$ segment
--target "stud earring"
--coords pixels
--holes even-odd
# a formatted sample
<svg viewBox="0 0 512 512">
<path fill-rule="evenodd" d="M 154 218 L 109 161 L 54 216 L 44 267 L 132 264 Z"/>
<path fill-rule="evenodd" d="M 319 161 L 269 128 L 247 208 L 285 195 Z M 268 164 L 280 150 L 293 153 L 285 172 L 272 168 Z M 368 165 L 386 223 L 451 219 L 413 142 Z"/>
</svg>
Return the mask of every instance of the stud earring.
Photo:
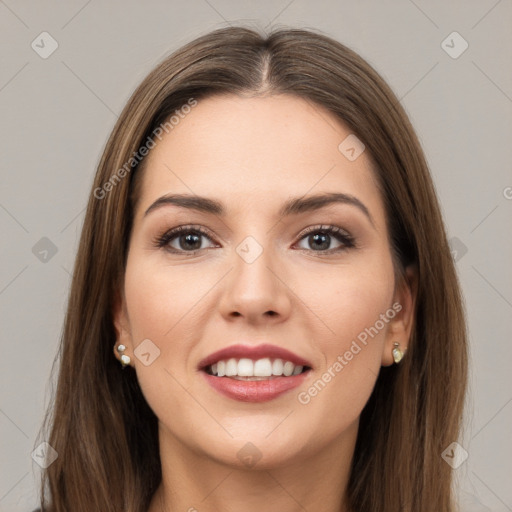
<svg viewBox="0 0 512 512">
<path fill-rule="evenodd" d="M 392 351 L 394 362 L 398 364 L 402 359 L 404 355 L 405 349 L 404 351 L 400 350 L 398 342 L 394 342 L 394 347 Z"/>
<path fill-rule="evenodd" d="M 122 344 L 121 344 L 117 346 L 117 350 L 120 355 L 121 353 L 120 360 L 121 364 L 123 368 L 123 369 L 130 364 L 131 360 L 129 356 L 124 354 L 125 349 L 126 351 L 126 346 Z"/>
</svg>

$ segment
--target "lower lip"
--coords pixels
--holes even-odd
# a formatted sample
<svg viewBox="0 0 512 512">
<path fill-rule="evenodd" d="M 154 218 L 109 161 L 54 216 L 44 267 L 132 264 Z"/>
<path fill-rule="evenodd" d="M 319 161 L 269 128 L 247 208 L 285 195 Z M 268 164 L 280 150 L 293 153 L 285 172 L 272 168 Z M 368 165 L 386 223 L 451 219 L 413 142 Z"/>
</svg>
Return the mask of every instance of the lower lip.
<svg viewBox="0 0 512 512">
<path fill-rule="evenodd" d="M 270 380 L 250 381 L 238 380 L 227 377 L 217 377 L 209 374 L 203 371 L 201 372 L 210 386 L 211 386 L 220 393 L 228 397 L 239 401 L 248 402 L 264 402 L 269 401 L 292 389 L 298 387 L 308 376 L 311 370 L 307 371 L 295 376 L 284 377 L 276 377 Z"/>
</svg>

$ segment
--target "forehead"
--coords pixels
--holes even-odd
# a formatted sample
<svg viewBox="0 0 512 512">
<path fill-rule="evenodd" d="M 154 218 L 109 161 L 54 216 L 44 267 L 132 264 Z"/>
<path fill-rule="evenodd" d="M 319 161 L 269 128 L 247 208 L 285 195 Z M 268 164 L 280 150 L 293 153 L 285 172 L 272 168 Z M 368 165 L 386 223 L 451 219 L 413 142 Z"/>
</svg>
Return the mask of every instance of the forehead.
<svg viewBox="0 0 512 512">
<path fill-rule="evenodd" d="M 356 196 L 375 210 L 377 218 L 382 211 L 382 201 L 375 181 L 370 156 L 364 150 L 356 159 L 349 160 L 339 147 L 345 140 L 352 141 L 354 136 L 348 127 L 323 107 L 304 99 L 288 95 L 246 98 L 228 95 L 216 96 L 201 100 L 159 141 L 155 139 L 156 144 L 148 155 L 142 181 L 139 214 L 160 196 L 170 193 L 182 193 L 202 195 L 222 200 L 235 214 L 252 207 L 259 208 L 276 202 L 276 209 L 281 203 L 283 198 L 323 192 L 340 192 Z"/>
</svg>

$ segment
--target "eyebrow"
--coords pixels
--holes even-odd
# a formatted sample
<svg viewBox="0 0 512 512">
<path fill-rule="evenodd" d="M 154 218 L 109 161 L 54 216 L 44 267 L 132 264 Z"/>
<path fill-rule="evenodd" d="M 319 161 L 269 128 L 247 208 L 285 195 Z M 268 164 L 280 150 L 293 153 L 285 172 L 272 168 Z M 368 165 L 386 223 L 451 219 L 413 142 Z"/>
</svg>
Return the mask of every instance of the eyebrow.
<svg viewBox="0 0 512 512">
<path fill-rule="evenodd" d="M 375 227 L 374 221 L 367 207 L 359 199 L 352 195 L 343 193 L 324 193 L 310 196 L 293 198 L 286 201 L 278 213 L 279 217 L 284 217 L 303 213 L 318 210 L 336 203 L 350 205 L 355 207 L 365 214 L 371 224 Z M 150 205 L 145 212 L 143 216 L 147 216 L 150 212 L 167 205 L 172 205 L 215 215 L 222 217 L 226 215 L 226 210 L 222 203 L 216 200 L 196 195 L 188 194 L 169 194 L 159 198 Z"/>
</svg>

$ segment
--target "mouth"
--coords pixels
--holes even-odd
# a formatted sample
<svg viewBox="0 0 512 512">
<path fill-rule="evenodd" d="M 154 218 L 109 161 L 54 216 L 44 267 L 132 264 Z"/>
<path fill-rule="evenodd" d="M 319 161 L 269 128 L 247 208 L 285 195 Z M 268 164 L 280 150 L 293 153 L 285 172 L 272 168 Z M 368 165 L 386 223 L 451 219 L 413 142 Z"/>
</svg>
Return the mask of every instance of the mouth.
<svg viewBox="0 0 512 512">
<path fill-rule="evenodd" d="M 263 358 L 255 360 L 247 358 L 229 358 L 231 359 L 220 360 L 201 369 L 208 374 L 215 377 L 226 377 L 238 380 L 252 381 L 271 380 L 282 377 L 290 377 L 305 373 L 312 368 L 306 365 L 297 365 L 290 361 L 279 358 Z"/>
<path fill-rule="evenodd" d="M 236 345 L 225 348 L 210 355 L 199 363 L 198 368 L 204 376 L 207 383 L 214 389 L 223 395 L 235 400 L 246 402 L 263 402 L 271 400 L 296 387 L 303 383 L 313 371 L 311 363 L 290 351 L 278 346 L 266 344 L 258 346 Z"/>
<path fill-rule="evenodd" d="M 256 380 L 266 379 L 283 376 L 288 377 L 296 375 L 312 369 L 311 362 L 286 349 L 277 345 L 265 344 L 256 346 L 237 344 L 218 350 L 199 362 L 198 369 L 216 377 L 232 377 L 249 378 Z"/>
</svg>

